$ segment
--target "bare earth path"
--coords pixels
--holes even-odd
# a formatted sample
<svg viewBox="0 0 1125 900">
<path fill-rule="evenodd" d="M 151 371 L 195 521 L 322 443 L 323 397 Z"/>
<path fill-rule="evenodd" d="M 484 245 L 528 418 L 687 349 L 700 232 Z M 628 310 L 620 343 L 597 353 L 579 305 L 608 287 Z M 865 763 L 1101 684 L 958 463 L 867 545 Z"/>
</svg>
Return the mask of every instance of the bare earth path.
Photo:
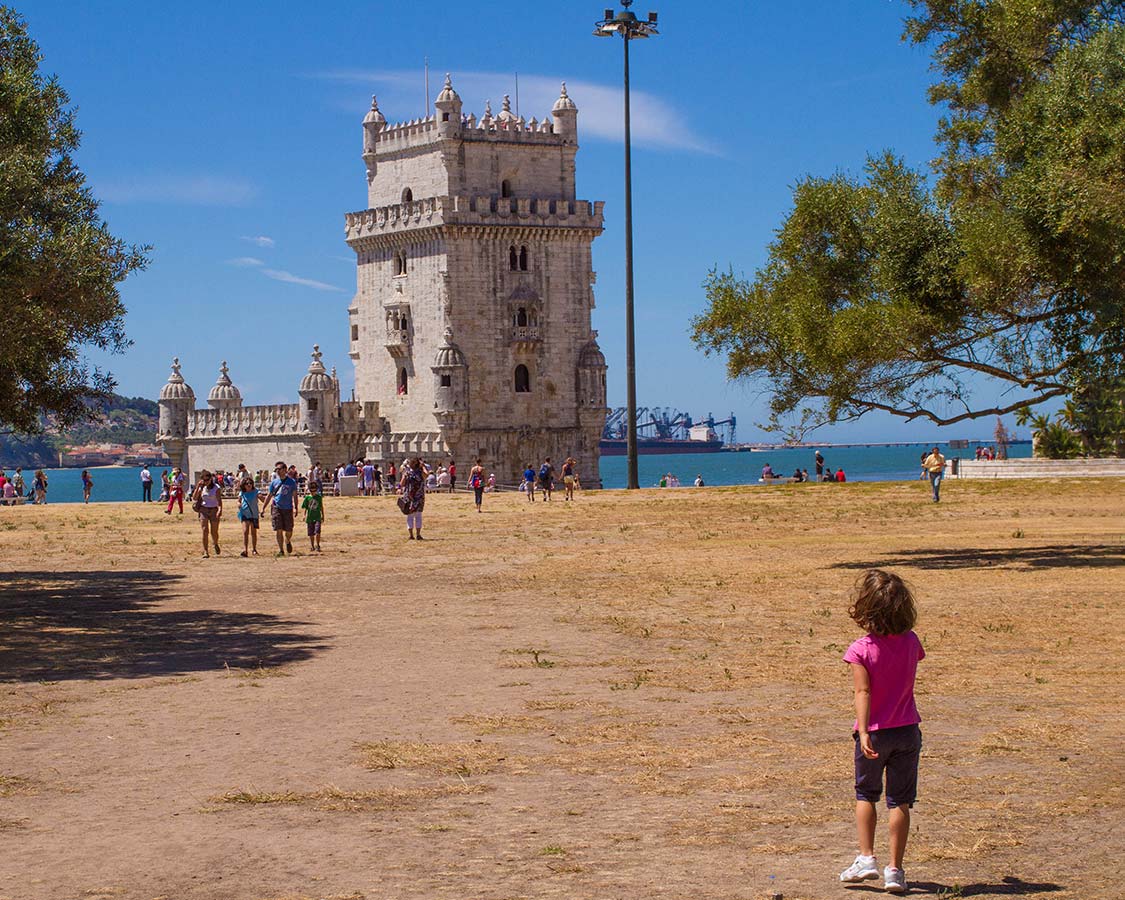
<svg viewBox="0 0 1125 900">
<path fill-rule="evenodd" d="M 281 559 L 239 559 L 234 521 L 224 523 L 224 556 L 199 562 L 197 525 L 136 504 L 0 510 L 0 898 L 7 900 L 366 898 L 723 898 L 847 896 L 835 878 L 854 853 L 850 785 L 850 683 L 840 655 L 857 633 L 846 617 L 847 593 L 863 566 L 894 567 L 916 586 L 927 653 L 918 681 L 926 750 L 906 872 L 920 895 L 1122 898 L 1123 837 L 1125 485 L 1110 480 L 1041 484 L 949 483 L 942 505 L 928 504 L 924 484 L 586 493 L 575 503 L 530 504 L 516 495 L 487 496 L 482 516 L 465 495 L 430 497 L 425 543 L 406 542 L 402 518 L 388 499 L 328 500 L 323 555 Z"/>
</svg>

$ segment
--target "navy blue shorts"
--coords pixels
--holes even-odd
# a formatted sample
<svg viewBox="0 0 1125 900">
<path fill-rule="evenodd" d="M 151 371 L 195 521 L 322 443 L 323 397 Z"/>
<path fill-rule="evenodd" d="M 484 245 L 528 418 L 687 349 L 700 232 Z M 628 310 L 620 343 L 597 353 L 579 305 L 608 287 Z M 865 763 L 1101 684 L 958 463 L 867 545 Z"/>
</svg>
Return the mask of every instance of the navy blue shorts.
<svg viewBox="0 0 1125 900">
<path fill-rule="evenodd" d="M 922 746 L 922 736 L 918 724 L 869 732 L 872 746 L 878 754 L 877 759 L 868 759 L 860 749 L 858 732 L 853 733 L 855 744 L 855 791 L 857 800 L 876 803 L 883 793 L 884 773 L 886 785 L 886 806 L 891 809 L 900 806 L 912 807 L 916 799 L 920 751 Z"/>
</svg>

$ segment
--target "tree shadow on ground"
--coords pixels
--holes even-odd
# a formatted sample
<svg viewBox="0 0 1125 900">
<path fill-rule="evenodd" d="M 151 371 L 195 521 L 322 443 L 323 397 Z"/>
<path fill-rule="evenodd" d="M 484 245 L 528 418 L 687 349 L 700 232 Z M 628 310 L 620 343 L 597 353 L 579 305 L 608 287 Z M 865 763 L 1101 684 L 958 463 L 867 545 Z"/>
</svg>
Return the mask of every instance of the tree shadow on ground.
<svg viewBox="0 0 1125 900">
<path fill-rule="evenodd" d="M 157 606 L 172 596 L 173 589 L 184 577 L 155 571 L 93 571 L 85 572 L 20 572 L 8 574 L 6 583 L 0 585 L 0 681 L 67 680 L 166 676 L 219 669 L 273 666 L 305 660 L 327 647 L 323 640 L 301 628 L 310 624 L 261 613 L 240 613 L 211 609 L 161 611 Z"/>
<path fill-rule="evenodd" d="M 951 898 L 958 897 L 1025 896 L 1058 892 L 1063 890 L 1063 886 L 1049 882 L 1027 882 L 1015 876 L 1005 876 L 997 883 L 946 884 L 923 881 L 909 881 L 909 894 L 931 894 Z M 874 884 L 848 885 L 850 894 L 859 886 L 861 892 L 874 892 L 885 895 L 883 888 Z"/>
<path fill-rule="evenodd" d="M 844 562 L 833 564 L 831 568 L 862 569 L 901 566 L 930 569 L 984 568 L 993 566 L 1058 567 L 1112 567 L 1125 566 L 1125 547 L 1105 545 L 1044 545 L 1014 548 L 990 549 L 923 549 L 888 556 L 880 560 L 859 562 Z"/>
</svg>

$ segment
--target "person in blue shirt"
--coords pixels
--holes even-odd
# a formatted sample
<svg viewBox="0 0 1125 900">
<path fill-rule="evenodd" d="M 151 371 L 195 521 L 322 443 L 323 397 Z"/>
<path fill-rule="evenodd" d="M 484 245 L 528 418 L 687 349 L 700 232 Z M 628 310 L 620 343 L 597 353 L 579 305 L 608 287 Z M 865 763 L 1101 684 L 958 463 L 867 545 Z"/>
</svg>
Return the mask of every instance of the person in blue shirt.
<svg viewBox="0 0 1125 900">
<path fill-rule="evenodd" d="M 525 490 L 528 496 L 529 503 L 534 501 L 536 472 L 529 462 L 523 474 L 525 485 Z"/>
<path fill-rule="evenodd" d="M 279 546 L 278 556 L 284 556 L 286 552 L 293 554 L 292 535 L 294 527 L 294 509 L 298 486 L 296 480 L 289 476 L 286 464 L 279 460 L 275 467 L 275 475 L 270 484 L 270 489 L 262 510 L 263 515 L 269 509 L 272 502 L 271 523 Z"/>
</svg>

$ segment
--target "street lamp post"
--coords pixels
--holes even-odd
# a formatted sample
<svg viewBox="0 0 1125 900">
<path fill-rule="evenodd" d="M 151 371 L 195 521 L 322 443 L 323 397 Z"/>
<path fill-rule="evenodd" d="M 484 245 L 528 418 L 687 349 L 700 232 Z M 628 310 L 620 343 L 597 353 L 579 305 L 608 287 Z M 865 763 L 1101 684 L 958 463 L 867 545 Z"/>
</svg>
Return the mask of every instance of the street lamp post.
<svg viewBox="0 0 1125 900">
<path fill-rule="evenodd" d="M 639 20 L 629 9 L 634 0 L 620 0 L 624 8 L 618 15 L 613 9 L 604 9 L 604 19 L 596 23 L 594 34 L 600 37 L 622 36 L 624 47 L 624 145 L 625 210 L 624 214 L 626 283 L 625 288 L 627 396 L 627 489 L 639 489 L 637 432 L 636 376 L 634 322 L 632 231 L 630 102 L 629 45 L 631 40 L 657 35 L 657 12 L 648 12 L 646 21 Z"/>
</svg>

